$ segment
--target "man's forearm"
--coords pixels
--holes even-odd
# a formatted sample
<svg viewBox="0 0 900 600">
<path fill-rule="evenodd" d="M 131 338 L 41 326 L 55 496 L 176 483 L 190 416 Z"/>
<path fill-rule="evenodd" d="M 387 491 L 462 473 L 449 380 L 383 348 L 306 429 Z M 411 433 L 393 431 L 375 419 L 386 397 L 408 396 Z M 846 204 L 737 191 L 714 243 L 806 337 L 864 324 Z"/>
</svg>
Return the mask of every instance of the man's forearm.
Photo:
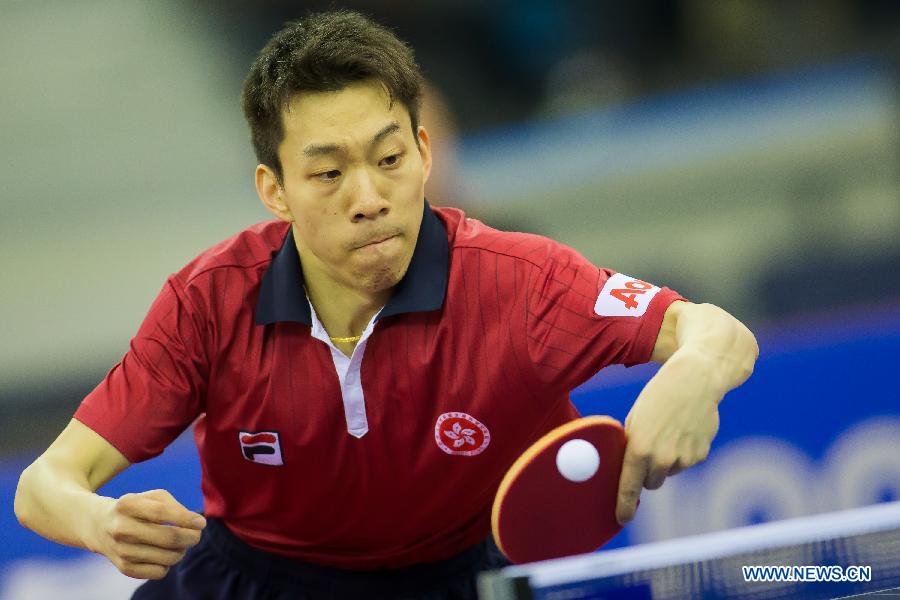
<svg viewBox="0 0 900 600">
<path fill-rule="evenodd" d="M 81 481 L 43 458 L 38 459 L 22 473 L 16 492 L 14 504 L 16 516 L 22 525 L 49 539 L 62 544 L 96 551 L 90 532 L 95 514 L 115 501 L 111 498 L 102 497 L 91 491 L 87 480 Z"/>
</svg>

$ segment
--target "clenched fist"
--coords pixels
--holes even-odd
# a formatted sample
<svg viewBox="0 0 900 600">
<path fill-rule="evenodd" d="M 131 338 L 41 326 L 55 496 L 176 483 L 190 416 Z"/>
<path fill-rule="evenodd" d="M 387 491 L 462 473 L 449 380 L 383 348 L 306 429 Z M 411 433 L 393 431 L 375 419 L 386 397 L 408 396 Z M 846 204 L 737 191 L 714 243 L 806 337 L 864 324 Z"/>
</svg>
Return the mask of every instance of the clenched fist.
<svg viewBox="0 0 900 600">
<path fill-rule="evenodd" d="M 124 495 L 117 499 L 110 499 L 106 506 L 95 515 L 93 522 L 93 538 L 90 549 L 105 556 L 124 574 L 139 579 L 158 579 L 164 577 L 170 568 L 182 558 L 188 549 L 198 543 L 206 522 L 203 516 L 184 507 L 166 490 L 153 490 L 147 492 Z"/>
</svg>

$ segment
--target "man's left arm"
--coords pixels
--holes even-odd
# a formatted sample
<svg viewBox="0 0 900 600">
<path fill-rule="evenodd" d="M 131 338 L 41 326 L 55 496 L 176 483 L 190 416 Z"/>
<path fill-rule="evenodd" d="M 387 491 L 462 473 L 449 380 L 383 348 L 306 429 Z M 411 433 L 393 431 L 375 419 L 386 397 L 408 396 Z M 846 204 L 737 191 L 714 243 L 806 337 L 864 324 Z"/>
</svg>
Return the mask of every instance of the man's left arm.
<svg viewBox="0 0 900 600">
<path fill-rule="evenodd" d="M 649 381 L 637 398 L 625 421 L 628 440 L 619 487 L 617 518 L 622 524 L 633 519 L 641 488 L 656 489 L 662 485 L 666 477 L 705 460 L 719 424 L 718 404 L 726 393 L 742 384 L 751 375 L 759 350 L 754 336 L 743 324 L 725 311 L 713 305 L 675 301 L 667 309 L 651 358 L 655 362 L 663 363 L 656 375 Z"/>
</svg>

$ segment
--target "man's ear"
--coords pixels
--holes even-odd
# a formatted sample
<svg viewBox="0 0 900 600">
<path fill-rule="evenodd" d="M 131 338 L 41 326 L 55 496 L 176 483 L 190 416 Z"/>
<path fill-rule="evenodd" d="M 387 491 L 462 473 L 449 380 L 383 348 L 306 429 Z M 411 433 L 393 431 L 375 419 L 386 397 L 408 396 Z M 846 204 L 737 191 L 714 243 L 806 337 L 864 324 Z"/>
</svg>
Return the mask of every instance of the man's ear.
<svg viewBox="0 0 900 600">
<path fill-rule="evenodd" d="M 284 195 L 283 188 L 273 170 L 268 166 L 264 164 L 260 164 L 256 166 L 255 177 L 255 182 L 257 193 L 265 208 L 278 218 L 287 222 L 293 222 L 294 218 L 284 200 Z"/>
<path fill-rule="evenodd" d="M 416 133 L 419 151 L 422 158 L 424 177 L 423 181 L 426 183 L 429 177 L 432 165 L 432 156 L 429 136 L 424 126 L 419 126 Z"/>
</svg>

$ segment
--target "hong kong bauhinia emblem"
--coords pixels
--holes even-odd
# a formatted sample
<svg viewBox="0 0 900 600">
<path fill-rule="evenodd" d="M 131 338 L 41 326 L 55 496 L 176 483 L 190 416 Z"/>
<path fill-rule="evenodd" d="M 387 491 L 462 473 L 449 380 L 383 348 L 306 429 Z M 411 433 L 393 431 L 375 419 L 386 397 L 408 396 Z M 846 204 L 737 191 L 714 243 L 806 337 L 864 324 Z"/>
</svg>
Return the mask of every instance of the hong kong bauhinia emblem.
<svg viewBox="0 0 900 600">
<path fill-rule="evenodd" d="M 454 455 L 473 456 L 479 454 L 485 450 L 490 442 L 490 433 L 486 426 L 470 415 L 460 412 L 450 412 L 439 415 L 435 427 L 435 440 L 439 448 L 448 454 Z"/>
</svg>

